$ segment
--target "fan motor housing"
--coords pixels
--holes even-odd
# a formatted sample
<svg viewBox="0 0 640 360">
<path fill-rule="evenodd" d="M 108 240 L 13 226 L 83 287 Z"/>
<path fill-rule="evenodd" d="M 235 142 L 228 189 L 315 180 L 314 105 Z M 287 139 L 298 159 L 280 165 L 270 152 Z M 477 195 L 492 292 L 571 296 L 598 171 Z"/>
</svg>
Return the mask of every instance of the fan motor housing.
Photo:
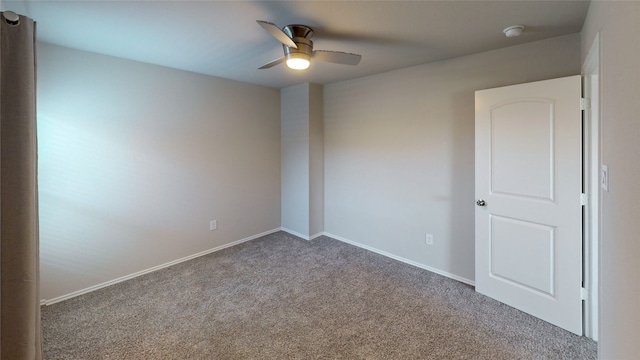
<svg viewBox="0 0 640 360">
<path fill-rule="evenodd" d="M 288 45 L 283 45 L 284 52 L 286 57 L 290 57 L 290 54 L 301 53 L 305 54 L 311 57 L 313 52 L 313 42 L 310 40 L 314 33 L 313 29 L 304 25 L 294 24 L 292 25 L 288 25 L 283 28 L 283 30 L 293 41 L 298 47 L 298 49 L 287 46 Z"/>
<path fill-rule="evenodd" d="M 303 53 L 311 57 L 313 50 L 313 41 L 303 38 L 293 38 L 293 42 L 294 41 L 298 47 L 297 49 L 284 45 L 283 46 L 284 51 L 285 55 L 296 53 Z"/>
</svg>

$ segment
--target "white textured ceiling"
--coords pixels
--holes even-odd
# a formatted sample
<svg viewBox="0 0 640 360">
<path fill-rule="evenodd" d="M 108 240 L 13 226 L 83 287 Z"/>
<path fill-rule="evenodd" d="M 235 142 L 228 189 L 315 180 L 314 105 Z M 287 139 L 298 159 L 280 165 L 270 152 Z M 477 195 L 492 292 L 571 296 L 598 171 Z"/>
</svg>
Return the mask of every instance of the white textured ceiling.
<svg viewBox="0 0 640 360">
<path fill-rule="evenodd" d="M 587 12 L 589 1 L 483 1 L 196 1 L 17 1 L 3 0 L 3 9 L 25 14 L 37 21 L 37 37 L 43 42 L 257 84 L 280 88 L 304 82 L 324 84 L 553 37 L 580 32 Z M 258 25 L 255 20 L 266 20 L 282 26 L 294 23 L 309 25 L 317 32 L 313 39 L 315 50 L 333 50 L 357 53 L 363 56 L 361 63 L 355 66 L 313 62 L 311 68 L 301 72 L 288 69 L 282 64 L 270 69 L 257 70 L 262 65 L 283 55 L 282 46 Z M 525 31 L 519 38 L 507 38 L 502 33 L 503 28 L 517 24 L 526 25 Z"/>
</svg>

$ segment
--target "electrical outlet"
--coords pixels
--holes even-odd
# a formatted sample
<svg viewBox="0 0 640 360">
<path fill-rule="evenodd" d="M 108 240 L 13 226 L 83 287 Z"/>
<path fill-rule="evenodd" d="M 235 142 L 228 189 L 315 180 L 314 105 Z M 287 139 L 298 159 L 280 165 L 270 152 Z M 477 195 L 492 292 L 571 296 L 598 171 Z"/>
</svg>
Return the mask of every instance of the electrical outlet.
<svg viewBox="0 0 640 360">
<path fill-rule="evenodd" d="M 425 243 L 428 245 L 433 245 L 434 241 L 433 235 L 427 233 L 425 237 Z"/>
<path fill-rule="evenodd" d="M 211 220 L 210 223 L 210 231 L 216 230 L 217 228 L 217 220 Z"/>
</svg>

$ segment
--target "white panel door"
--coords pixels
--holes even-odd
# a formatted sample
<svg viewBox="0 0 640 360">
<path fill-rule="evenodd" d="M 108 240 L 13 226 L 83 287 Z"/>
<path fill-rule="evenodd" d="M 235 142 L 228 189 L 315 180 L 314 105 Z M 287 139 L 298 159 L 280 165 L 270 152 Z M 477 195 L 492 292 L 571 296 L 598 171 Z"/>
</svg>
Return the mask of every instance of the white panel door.
<svg viewBox="0 0 640 360">
<path fill-rule="evenodd" d="M 582 306 L 581 302 L 582 272 L 582 224 L 581 189 L 582 184 L 581 129 L 581 76 L 563 78 L 478 91 L 476 97 L 475 149 L 476 153 L 476 210 L 475 214 L 476 244 L 475 282 L 477 291 L 582 336 Z"/>
</svg>

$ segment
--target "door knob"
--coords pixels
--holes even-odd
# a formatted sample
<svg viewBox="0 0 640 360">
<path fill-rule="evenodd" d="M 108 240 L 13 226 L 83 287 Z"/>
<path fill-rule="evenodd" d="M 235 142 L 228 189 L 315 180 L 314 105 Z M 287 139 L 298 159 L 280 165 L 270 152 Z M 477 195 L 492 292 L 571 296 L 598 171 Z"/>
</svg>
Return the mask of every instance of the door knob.
<svg viewBox="0 0 640 360">
<path fill-rule="evenodd" d="M 479 206 L 486 206 L 486 202 L 482 199 L 478 199 L 476 202 L 476 205 Z"/>
</svg>

